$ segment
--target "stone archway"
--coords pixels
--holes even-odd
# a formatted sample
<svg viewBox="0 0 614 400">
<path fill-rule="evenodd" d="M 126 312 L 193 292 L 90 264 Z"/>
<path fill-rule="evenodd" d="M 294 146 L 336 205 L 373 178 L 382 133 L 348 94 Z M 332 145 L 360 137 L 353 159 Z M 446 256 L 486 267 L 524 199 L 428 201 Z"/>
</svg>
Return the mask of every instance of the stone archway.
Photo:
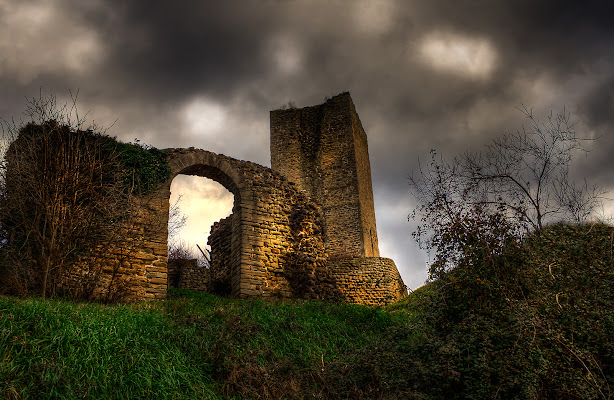
<svg viewBox="0 0 614 400">
<path fill-rule="evenodd" d="M 242 259 L 241 255 L 244 251 L 245 231 L 241 222 L 243 218 L 243 209 L 249 206 L 253 197 L 253 192 L 248 187 L 244 170 L 238 161 L 225 156 L 202 150 L 197 150 L 191 149 L 167 149 L 169 166 L 171 170 L 170 177 L 165 186 L 170 197 L 170 184 L 177 175 L 192 175 L 206 177 L 219 183 L 234 195 L 234 203 L 232 213 L 228 218 L 228 229 L 224 233 L 229 236 L 221 239 L 229 242 L 230 249 L 227 261 L 230 265 L 216 265 L 216 269 L 223 269 L 230 277 L 230 294 L 242 298 L 241 281 L 242 272 L 248 268 L 242 267 Z M 182 287 L 204 290 L 208 289 L 210 273 L 202 268 L 196 267 L 183 272 Z"/>
<path fill-rule="evenodd" d="M 225 265 L 229 267 L 230 293 L 233 297 L 338 298 L 369 304 L 383 304 L 402 298 L 407 291 L 392 260 L 379 257 L 366 135 L 347 92 L 329 100 L 322 105 L 295 110 L 278 110 L 271 113 L 271 157 L 273 169 L 249 162 L 194 148 L 165 150 L 171 171 L 170 179 L 158 190 L 138 200 L 142 219 L 162 221 L 159 229 L 146 229 L 143 222 L 133 230 L 144 244 L 121 260 L 130 268 L 121 273 L 130 276 L 130 290 L 133 298 L 158 298 L 166 296 L 168 264 L 167 252 L 170 187 L 172 179 L 179 174 L 198 175 L 215 180 L 233 193 L 235 199 L 232 216 L 216 234 L 230 249 Z M 192 287 L 200 291 L 208 287 Z"/>
<path fill-rule="evenodd" d="M 126 298 L 139 299 L 162 298 L 166 296 L 168 285 L 168 228 L 170 189 L 172 181 L 178 174 L 197 175 L 211 179 L 221 184 L 234 195 L 234 205 L 227 240 L 230 244 L 229 264 L 230 294 L 234 297 L 292 297 L 292 291 L 286 278 L 288 261 L 288 253 L 292 252 L 295 241 L 290 225 L 293 204 L 300 198 L 306 201 L 290 183 L 267 167 L 198 149 L 189 148 L 185 149 L 165 149 L 170 170 L 169 179 L 153 192 L 137 200 L 140 211 L 130 230 L 137 244 L 128 252 L 112 256 L 125 266 L 118 273 L 125 277 Z M 205 290 L 209 288 L 187 286 L 194 289 Z"/>
<path fill-rule="evenodd" d="M 294 232 L 291 226 L 291 221 L 296 210 L 296 204 L 310 202 L 307 198 L 296 190 L 295 186 L 269 168 L 254 163 L 238 160 L 222 155 L 203 150 L 190 148 L 188 149 L 167 149 L 168 161 L 171 172 L 169 180 L 154 195 L 164 205 L 161 209 L 164 219 L 168 220 L 168 212 L 171 182 L 179 174 L 204 176 L 221 184 L 235 196 L 233 211 L 227 224 L 229 229 L 224 234 L 230 236 L 222 238 L 230 243 L 230 265 L 224 266 L 229 268 L 231 293 L 233 297 L 271 296 L 292 297 L 292 288 L 288 281 L 289 271 L 295 260 L 288 255 L 294 253 L 298 232 Z M 194 278 L 182 287 L 204 290 L 207 283 L 205 278 Z M 160 236 L 156 241 L 163 240 L 165 245 L 167 239 Z"/>
<path fill-rule="evenodd" d="M 230 295 L 234 297 L 280 297 L 335 298 L 370 304 L 378 304 L 393 301 L 401 296 L 404 287 L 392 260 L 373 257 L 328 258 L 325 239 L 326 228 L 320 207 L 293 183 L 269 168 L 250 162 L 238 160 L 201 149 L 165 149 L 171 171 L 170 178 L 161 188 L 145 198 L 143 208 L 163 222 L 166 228 L 149 232 L 142 249 L 135 257 L 141 287 L 135 298 L 156 298 L 165 296 L 167 288 L 167 229 L 171 181 L 178 174 L 199 175 L 215 180 L 233 193 L 235 200 L 230 225 L 223 234 L 230 245 L 229 265 Z M 197 290 L 211 291 L 209 278 L 199 278 L 182 287 Z M 192 276 L 209 273 L 202 269 Z"/>
</svg>

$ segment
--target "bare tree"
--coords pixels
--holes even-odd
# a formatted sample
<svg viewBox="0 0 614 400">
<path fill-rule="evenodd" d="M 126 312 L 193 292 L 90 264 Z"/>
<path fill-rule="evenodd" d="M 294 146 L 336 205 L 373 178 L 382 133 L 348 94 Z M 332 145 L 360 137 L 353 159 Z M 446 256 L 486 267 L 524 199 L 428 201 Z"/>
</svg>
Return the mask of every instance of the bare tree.
<svg viewBox="0 0 614 400">
<path fill-rule="evenodd" d="M 5 143 L 10 143 L 2 168 L 2 201 L 0 209 L 5 240 L 4 252 L 11 264 L 23 271 L 29 271 L 26 285 L 34 285 L 42 296 L 52 295 L 68 274 L 78 257 L 86 255 L 94 242 L 103 242 L 117 216 L 115 211 L 125 206 L 126 195 L 114 173 L 118 170 L 115 156 L 105 141 L 88 130 L 83 130 L 83 120 L 79 118 L 74 108 L 68 111 L 66 106 L 58 108 L 54 97 L 42 98 L 29 101 L 27 114 L 33 121 L 21 126 L 5 124 Z"/>
<path fill-rule="evenodd" d="M 529 109 L 523 108 L 523 112 L 530 122 L 528 130 L 513 134 L 505 134 L 488 146 L 484 152 L 467 154 L 460 160 L 464 176 L 468 183 L 466 193 L 473 202 L 495 207 L 503 211 L 517 222 L 536 230 L 542 229 L 545 223 L 564 220 L 579 222 L 585 221 L 600 204 L 600 196 L 604 193 L 595 187 L 589 189 L 588 185 L 579 186 L 570 180 L 569 168 L 576 152 L 586 152 L 583 143 L 586 139 L 579 138 L 574 130 L 574 125 L 565 111 L 555 116 L 551 114 L 543 124 L 537 120 Z"/>
<path fill-rule="evenodd" d="M 430 165 L 421 168 L 418 175 L 409 179 L 412 192 L 419 204 L 410 218 L 419 218 L 421 223 L 413 234 L 422 247 L 436 252 L 435 263 L 435 275 L 452 267 L 469 252 L 486 249 L 489 254 L 496 254 L 511 238 L 520 238 L 529 231 L 540 230 L 548 223 L 563 221 L 582 222 L 589 218 L 600 205 L 603 191 L 596 187 L 589 187 L 585 180 L 581 186 L 570 180 L 569 167 L 577 152 L 585 152 L 584 141 L 576 135 L 568 114 L 564 112 L 555 116 L 550 115 L 545 123 L 538 121 L 529 109 L 523 108 L 523 112 L 530 122 L 529 127 L 521 132 L 505 134 L 496 139 L 481 152 L 464 154 L 448 161 L 440 157 L 432 150 Z"/>
<path fill-rule="evenodd" d="M 178 235 L 182 228 L 186 225 L 187 217 L 182 213 L 179 205 L 183 196 L 179 196 L 175 202 L 170 205 L 169 209 L 168 230 L 168 241 L 172 242 L 174 238 Z"/>
</svg>

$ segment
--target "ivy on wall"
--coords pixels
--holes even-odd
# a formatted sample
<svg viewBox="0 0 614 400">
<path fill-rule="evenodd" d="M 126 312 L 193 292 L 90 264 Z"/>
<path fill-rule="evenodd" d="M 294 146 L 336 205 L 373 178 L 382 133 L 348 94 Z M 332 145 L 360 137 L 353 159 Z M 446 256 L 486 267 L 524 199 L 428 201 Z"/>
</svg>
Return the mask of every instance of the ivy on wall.
<svg viewBox="0 0 614 400">
<path fill-rule="evenodd" d="M 119 179 L 135 194 L 140 195 L 145 195 L 151 192 L 157 188 L 159 184 L 167 180 L 170 176 L 170 168 L 168 164 L 165 152 L 152 146 L 140 144 L 137 140 L 133 143 L 126 143 L 118 141 L 113 137 L 105 136 L 104 138 L 108 141 L 109 149 L 113 151 L 117 154 L 120 167 Z"/>
</svg>

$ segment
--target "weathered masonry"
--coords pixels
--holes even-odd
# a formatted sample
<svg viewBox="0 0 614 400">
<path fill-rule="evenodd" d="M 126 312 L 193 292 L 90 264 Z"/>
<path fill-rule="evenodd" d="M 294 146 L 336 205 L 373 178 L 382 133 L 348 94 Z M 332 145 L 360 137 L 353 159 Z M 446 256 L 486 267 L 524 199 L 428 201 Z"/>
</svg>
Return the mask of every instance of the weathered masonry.
<svg viewBox="0 0 614 400">
<path fill-rule="evenodd" d="M 330 99 L 323 105 L 298 109 L 271 111 L 271 164 L 273 170 L 280 173 L 293 182 L 322 208 L 325 227 L 325 242 L 329 256 L 337 258 L 356 257 L 379 257 L 367 138 L 348 92 Z"/>
<path fill-rule="evenodd" d="M 238 297 L 260 297 L 336 299 L 367 304 L 384 304 L 398 300 L 407 293 L 393 260 L 379 257 L 367 140 L 349 93 L 343 93 L 318 106 L 296 109 L 271 111 L 271 168 L 198 149 L 166 149 L 172 176 L 161 188 L 147 199 L 147 212 L 164 220 L 168 219 L 171 180 L 178 174 L 203 176 L 217 181 L 234 194 L 233 214 L 213 226 L 209 241 L 212 248 L 211 268 L 198 267 L 195 263 L 168 264 L 162 250 L 166 248 L 166 232 L 162 230 L 146 237 L 143 247 L 131 264 L 138 264 L 130 270 L 140 276 L 132 297 L 143 298 L 163 297 L 168 285 L 207 291 Z"/>
</svg>

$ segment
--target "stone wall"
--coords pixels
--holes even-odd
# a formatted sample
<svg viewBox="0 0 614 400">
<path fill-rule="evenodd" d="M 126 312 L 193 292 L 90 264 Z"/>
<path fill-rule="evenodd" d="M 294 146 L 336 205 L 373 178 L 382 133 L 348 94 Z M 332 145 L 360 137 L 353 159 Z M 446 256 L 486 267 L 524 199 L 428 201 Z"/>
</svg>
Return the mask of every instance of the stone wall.
<svg viewBox="0 0 614 400">
<path fill-rule="evenodd" d="M 211 228 L 208 243 L 211 249 L 210 256 L 210 264 L 211 276 L 209 286 L 210 292 L 222 295 L 230 295 L 232 291 L 231 284 L 231 254 L 232 232 L 232 225 L 233 217 L 232 215 L 213 224 Z"/>
<path fill-rule="evenodd" d="M 231 279 L 231 255 L 232 225 L 233 215 L 214 223 L 211 229 L 208 241 L 208 245 L 212 247 L 210 265 L 207 267 L 198 265 L 196 259 L 175 259 L 169 260 L 169 286 L 213 293 L 220 295 L 228 296 L 232 294 Z M 175 278 L 171 281 L 171 276 Z"/>
<path fill-rule="evenodd" d="M 167 208 L 168 200 L 164 192 L 158 192 L 137 200 L 139 204 L 140 210 L 132 224 L 133 235 L 128 237 L 125 243 L 125 247 L 119 248 L 114 252 L 116 259 L 115 265 L 119 265 L 113 278 L 118 280 L 118 296 L 123 299 L 148 299 L 165 298 L 167 289 L 167 218 L 159 214 L 158 210 Z M 101 285 L 101 290 L 105 290 L 106 285 Z M 109 264 L 114 265 L 112 260 Z"/>
<path fill-rule="evenodd" d="M 232 192 L 235 197 L 233 212 L 228 221 L 220 221 L 219 229 L 214 226 L 212 234 L 212 273 L 221 278 L 209 277 L 213 281 L 224 282 L 226 274 L 230 275 L 231 296 L 240 297 L 256 296 L 263 297 L 295 297 L 300 292 L 309 293 L 310 297 L 324 297 L 325 293 L 317 289 L 305 290 L 302 284 L 292 286 L 290 282 L 299 275 L 294 270 L 300 253 L 305 251 L 305 240 L 297 240 L 298 232 L 291 226 L 299 226 L 303 218 L 313 218 L 300 210 L 310 209 L 320 217 L 320 208 L 283 176 L 266 167 L 197 149 L 167 149 L 171 171 L 171 179 L 178 174 L 200 175 L 216 180 Z M 318 278 L 324 276 L 327 257 L 322 244 L 323 228 L 308 232 L 311 241 L 320 244 L 316 260 Z M 207 282 L 207 279 L 188 278 L 184 272 L 179 286 L 196 288 L 196 284 L 189 281 Z M 158 212 L 168 214 L 168 204 Z M 169 181 L 161 191 L 171 187 Z M 194 270 L 192 275 L 201 273 Z"/>
<path fill-rule="evenodd" d="M 133 218 L 117 224 L 118 237 L 109 239 L 111 244 L 101 244 L 101 250 L 93 252 L 92 256 L 82 260 L 66 279 L 62 287 L 66 294 L 81 298 L 89 295 L 93 299 L 109 301 L 123 301 L 164 298 L 167 291 L 167 226 L 168 218 L 158 210 L 168 207 L 168 198 L 163 191 L 141 198 L 135 198 Z"/>
<path fill-rule="evenodd" d="M 177 281 L 177 288 L 184 288 L 199 291 L 211 292 L 211 270 L 203 266 L 199 266 L 196 259 L 176 259 L 170 260 L 168 265 L 178 269 L 178 273 L 179 277 Z"/>
<path fill-rule="evenodd" d="M 292 293 L 292 297 L 297 298 L 327 299 L 342 300 L 343 297 L 329 268 L 328 257 L 325 249 L 323 237 L 324 223 L 319 207 L 312 203 L 298 203 L 293 206 L 290 221 L 290 227 L 293 239 L 293 245 L 291 251 L 287 256 L 288 260 L 284 272 L 284 276 L 289 282 Z"/>
</svg>

